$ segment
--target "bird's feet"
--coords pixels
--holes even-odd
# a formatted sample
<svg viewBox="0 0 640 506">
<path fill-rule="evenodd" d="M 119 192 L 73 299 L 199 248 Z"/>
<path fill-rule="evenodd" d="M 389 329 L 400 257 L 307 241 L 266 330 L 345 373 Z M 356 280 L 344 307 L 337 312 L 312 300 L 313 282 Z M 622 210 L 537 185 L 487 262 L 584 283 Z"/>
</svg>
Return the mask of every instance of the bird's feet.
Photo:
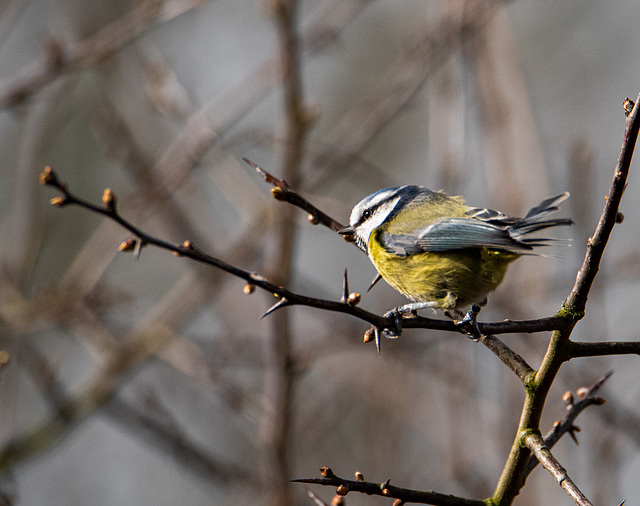
<svg viewBox="0 0 640 506">
<path fill-rule="evenodd" d="M 394 339 L 400 336 L 402 332 L 402 320 L 404 315 L 408 315 L 417 316 L 417 310 L 425 308 L 433 308 L 435 303 L 429 302 L 416 302 L 397 307 L 384 314 L 385 318 L 394 318 L 394 324 L 393 328 L 385 328 L 383 331 L 383 335 L 388 338 Z"/>
<path fill-rule="evenodd" d="M 462 320 L 456 322 L 456 326 L 468 337 L 474 341 L 479 341 L 482 336 L 477 323 L 477 317 L 481 309 L 481 306 L 477 304 L 473 304 L 470 309 L 467 313 Z"/>
</svg>

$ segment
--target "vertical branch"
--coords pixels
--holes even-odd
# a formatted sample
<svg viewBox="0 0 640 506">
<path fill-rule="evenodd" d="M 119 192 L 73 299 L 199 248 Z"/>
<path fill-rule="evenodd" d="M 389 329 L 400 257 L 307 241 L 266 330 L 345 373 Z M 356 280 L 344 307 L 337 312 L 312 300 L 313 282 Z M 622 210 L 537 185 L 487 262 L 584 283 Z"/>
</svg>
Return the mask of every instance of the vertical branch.
<svg viewBox="0 0 640 506">
<path fill-rule="evenodd" d="M 266 378 L 265 385 L 267 402 L 271 405 L 265 414 L 267 454 L 266 478 L 271 492 L 269 502 L 275 506 L 293 505 L 289 483 L 290 477 L 287 454 L 291 423 L 291 407 L 293 391 L 293 359 L 291 345 L 292 338 L 289 312 L 281 311 L 272 316 L 272 337 L 267 349 Z M 299 59 L 299 40 L 296 29 L 297 0 L 275 0 L 271 6 L 278 33 L 284 112 L 282 143 L 282 172 L 286 180 L 295 187 L 299 187 L 300 179 L 299 168 L 303 154 L 303 144 L 307 126 L 303 104 Z M 272 275 L 276 283 L 289 285 L 292 272 L 293 247 L 295 242 L 294 209 L 291 205 L 281 209 L 276 240 L 276 249 Z"/>
</svg>

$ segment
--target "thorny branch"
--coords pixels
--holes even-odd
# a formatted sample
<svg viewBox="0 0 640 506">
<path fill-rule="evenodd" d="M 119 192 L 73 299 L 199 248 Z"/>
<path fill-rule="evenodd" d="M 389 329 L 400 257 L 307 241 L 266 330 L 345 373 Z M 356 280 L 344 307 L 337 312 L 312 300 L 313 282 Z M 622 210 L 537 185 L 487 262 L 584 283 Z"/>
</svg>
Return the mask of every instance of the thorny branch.
<svg viewBox="0 0 640 506">
<path fill-rule="evenodd" d="M 588 407 L 594 405 L 604 405 L 605 399 L 597 395 L 604 383 L 612 376 L 613 370 L 606 374 L 590 387 L 582 391 L 578 391 L 580 399 L 575 403 L 572 392 L 567 392 L 563 398 L 567 404 L 567 412 L 563 420 L 555 423 L 553 427 L 544 437 L 544 443 L 548 448 L 552 448 L 560 439 L 563 435 L 568 433 L 577 444 L 577 439 L 574 433 L 579 431 L 579 428 L 574 425 L 575 420 L 582 411 Z M 529 475 L 539 462 L 533 454 L 529 459 L 525 474 Z"/>
<path fill-rule="evenodd" d="M 589 241 L 584 262 L 577 276 L 574 287 L 559 313 L 565 316 L 568 325 L 564 328 L 553 332 L 541 364 L 533 378 L 528 381 L 525 399 L 517 433 L 492 499 L 496 504 L 510 504 L 524 485 L 526 478 L 533 442 L 527 438 L 540 432 L 540 421 L 548 393 L 563 363 L 573 358 L 571 352 L 574 346 L 570 340 L 573 328 L 584 315 L 588 294 L 598 269 L 607 241 L 616 222 L 620 222 L 618 209 L 629 171 L 633 151 L 640 126 L 639 108 L 627 98 L 624 105 L 628 116 L 619 158 L 616 166 L 610 191 L 594 235 Z M 628 344 L 617 348 L 620 351 L 628 352 Z"/>
<path fill-rule="evenodd" d="M 370 495 L 374 495 L 397 499 L 399 504 L 406 502 L 419 503 L 443 506 L 487 506 L 484 501 L 473 499 L 467 499 L 431 491 L 424 491 L 402 488 L 391 485 L 389 480 L 382 483 L 368 482 L 363 479 L 361 473 L 356 473 L 359 479 L 355 480 L 349 480 L 336 476 L 330 468 L 324 466 L 321 470 L 322 478 L 297 479 L 292 481 L 300 483 L 315 484 L 337 487 L 337 494 L 343 496 L 350 492 L 358 492 Z"/>
<path fill-rule="evenodd" d="M 597 230 L 589 244 L 585 261 L 576 281 L 576 285 L 560 313 L 554 317 L 526 322 L 504 322 L 478 325 L 483 334 L 515 331 L 536 332 L 546 330 L 555 330 L 540 368 L 536 372 L 521 358 L 493 336 L 484 337 L 485 342 L 523 381 L 528 389 L 520 425 L 511 453 L 492 499 L 496 503 L 510 503 L 523 485 L 527 474 L 531 450 L 544 463 L 577 504 L 590 504 L 575 485 L 554 460 L 539 433 L 540 417 L 548 391 L 562 363 L 573 358 L 572 349 L 579 356 L 593 356 L 599 348 L 607 353 L 637 353 L 636 343 L 597 343 L 593 347 L 588 343 L 572 343 L 569 339 L 572 328 L 582 316 L 587 295 L 612 228 L 618 219 L 618 207 L 628 172 L 639 124 L 637 108 L 633 108 L 628 121 L 622 148 L 610 194 Z M 350 314 L 370 323 L 379 329 L 391 325 L 390 321 L 361 309 L 344 301 L 336 302 L 304 296 L 268 281 L 260 275 L 246 271 L 221 261 L 200 251 L 189 241 L 177 246 L 148 235 L 120 216 L 117 211 L 115 197 L 108 188 L 103 197 L 104 207 L 97 206 L 70 193 L 51 169 L 47 168 L 40 177 L 43 183 L 57 188 L 64 196 L 52 199 L 53 204 L 60 206 L 75 204 L 108 217 L 133 233 L 137 239 L 125 241 L 120 249 L 134 249 L 138 255 L 143 247 L 150 244 L 221 269 L 274 294 L 280 299 L 266 314 L 285 306 L 301 305 Z M 291 189 L 285 181 L 272 176 L 249 161 L 274 187 L 273 196 L 306 210 L 314 219 L 335 231 L 340 224 L 323 213 Z M 453 322 L 424 318 L 406 319 L 405 328 L 429 328 L 456 331 Z M 479 504 L 475 502 L 468 503 L 432 502 L 432 504 Z M 389 495 L 391 488 L 383 486 L 381 495 Z M 323 481 L 313 483 L 332 484 Z"/>
<path fill-rule="evenodd" d="M 47 167 L 41 175 L 42 182 L 59 190 L 64 196 L 52 199 L 52 204 L 61 207 L 69 205 L 78 205 L 84 208 L 107 217 L 132 233 L 136 238 L 123 242 L 120 249 L 127 251 L 135 251 L 138 256 L 146 246 L 151 245 L 170 251 L 179 256 L 184 256 L 227 272 L 278 297 L 278 302 L 266 312 L 264 316 L 284 307 L 299 305 L 336 312 L 345 313 L 360 319 L 380 329 L 387 328 L 395 323 L 392 320 L 365 310 L 347 301 L 337 301 L 315 298 L 293 292 L 285 287 L 272 282 L 259 274 L 242 269 L 211 256 L 198 249 L 192 242 L 187 240 L 181 245 L 175 245 L 146 233 L 120 215 L 115 204 L 111 207 L 96 205 L 73 194 L 64 183 L 60 182 L 56 174 L 51 168 Z M 509 321 L 477 323 L 483 335 L 512 333 L 517 332 L 534 333 L 565 328 L 564 318 L 555 316 L 533 320 Z M 284 200 L 304 209 L 321 223 L 336 223 L 332 226 L 328 224 L 329 228 L 336 227 L 340 224 L 328 216 L 296 193 L 290 190 L 276 193 L 276 199 L 282 195 Z M 414 328 L 440 330 L 459 333 L 460 329 L 452 321 L 421 317 L 405 319 L 402 327 L 406 329 Z M 272 176 L 262 169 L 270 180 L 276 181 L 284 188 L 289 186 L 285 182 Z M 108 193 L 115 198 L 109 189 Z"/>
<path fill-rule="evenodd" d="M 569 476 L 567 472 L 552 454 L 539 433 L 533 432 L 524 438 L 524 443 L 541 463 L 550 474 L 555 478 L 558 483 L 573 500 L 578 506 L 593 506 L 591 502 L 586 497 L 575 484 Z"/>
</svg>

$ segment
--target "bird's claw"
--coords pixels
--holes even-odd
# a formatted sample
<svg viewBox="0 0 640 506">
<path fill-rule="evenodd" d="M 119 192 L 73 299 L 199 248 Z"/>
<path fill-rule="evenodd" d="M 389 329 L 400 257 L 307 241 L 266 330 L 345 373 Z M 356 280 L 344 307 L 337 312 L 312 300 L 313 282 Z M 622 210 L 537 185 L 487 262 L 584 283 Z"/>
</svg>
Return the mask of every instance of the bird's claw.
<svg viewBox="0 0 640 506">
<path fill-rule="evenodd" d="M 482 335 L 478 326 L 477 321 L 477 316 L 479 313 L 481 308 L 480 305 L 473 304 L 470 309 L 461 321 L 456 322 L 456 326 L 468 337 L 474 341 L 478 341 L 481 339 Z"/>
<path fill-rule="evenodd" d="M 402 319 L 404 311 L 402 307 L 397 307 L 389 311 L 384 314 L 384 318 L 394 318 L 394 328 L 387 328 L 383 329 L 383 334 L 386 338 L 393 339 L 397 338 L 401 335 L 402 331 Z"/>
</svg>

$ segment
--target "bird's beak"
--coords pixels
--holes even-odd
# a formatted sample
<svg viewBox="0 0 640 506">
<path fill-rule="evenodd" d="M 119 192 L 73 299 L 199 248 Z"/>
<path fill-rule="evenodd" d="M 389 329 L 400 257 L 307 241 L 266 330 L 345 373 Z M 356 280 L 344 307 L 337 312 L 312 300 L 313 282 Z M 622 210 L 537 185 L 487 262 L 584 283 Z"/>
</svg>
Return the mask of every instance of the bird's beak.
<svg viewBox="0 0 640 506">
<path fill-rule="evenodd" d="M 354 235 L 355 230 L 353 226 L 346 226 L 338 231 L 337 233 L 341 235 L 349 237 Z"/>
</svg>

